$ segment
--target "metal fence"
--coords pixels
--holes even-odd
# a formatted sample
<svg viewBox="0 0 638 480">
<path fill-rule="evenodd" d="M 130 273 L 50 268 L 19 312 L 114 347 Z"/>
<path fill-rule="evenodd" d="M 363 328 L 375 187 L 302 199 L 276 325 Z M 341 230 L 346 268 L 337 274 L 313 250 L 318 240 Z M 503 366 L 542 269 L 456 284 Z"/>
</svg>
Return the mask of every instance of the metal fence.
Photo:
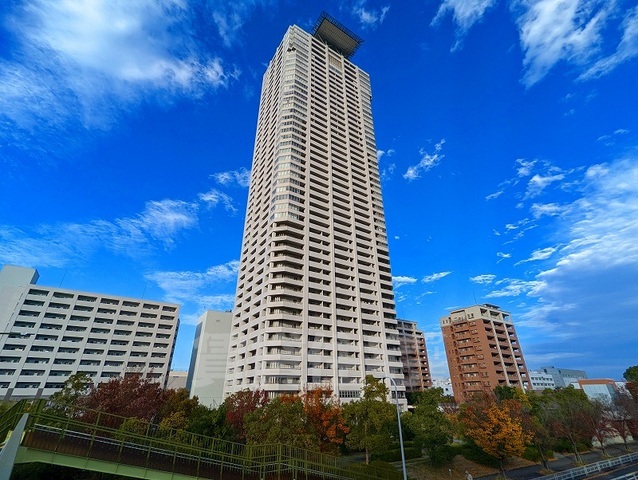
<svg viewBox="0 0 638 480">
<path fill-rule="evenodd" d="M 326 480 L 344 478 L 386 480 L 389 474 L 380 470 L 374 476 L 338 467 L 338 457 L 279 444 L 271 445 L 246 445 L 175 429 L 165 428 L 140 420 L 72 407 L 62 410 L 48 407 L 45 401 L 22 401 L 0 416 L 0 443 L 4 442 L 7 435 L 15 426 L 23 413 L 28 413 L 29 417 L 22 442 L 24 447 L 145 468 L 204 478 L 217 479 L 260 480 L 264 479 L 283 480 L 291 479 Z"/>
<path fill-rule="evenodd" d="M 549 480 L 565 480 L 578 479 L 593 474 L 605 471 L 615 467 L 627 465 L 638 462 L 638 453 L 633 453 L 605 460 L 553 474 L 541 477 L 538 479 Z M 638 478 L 638 473 L 634 473 L 621 478 L 634 479 Z"/>
</svg>

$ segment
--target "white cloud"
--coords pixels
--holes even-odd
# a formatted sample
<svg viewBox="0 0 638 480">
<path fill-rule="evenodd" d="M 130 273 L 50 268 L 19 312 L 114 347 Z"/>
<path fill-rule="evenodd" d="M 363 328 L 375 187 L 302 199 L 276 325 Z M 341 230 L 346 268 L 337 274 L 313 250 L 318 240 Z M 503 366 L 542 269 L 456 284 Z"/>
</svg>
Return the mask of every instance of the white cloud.
<svg viewBox="0 0 638 480">
<path fill-rule="evenodd" d="M 524 326 L 530 328 L 534 355 L 544 355 L 557 351 L 577 351 L 583 354 L 578 368 L 586 369 L 593 377 L 599 369 L 608 372 L 613 369 L 620 375 L 635 351 L 638 340 L 634 312 L 638 311 L 638 298 L 635 287 L 638 282 L 638 169 L 638 158 L 628 157 L 608 164 L 592 166 L 583 173 L 581 196 L 570 204 L 563 215 L 554 218 L 556 230 L 553 236 L 560 238 L 562 247 L 554 253 L 554 266 L 538 274 L 533 281 L 537 283 L 527 291 L 528 296 L 537 298 L 537 303 L 523 314 Z"/>
<path fill-rule="evenodd" d="M 534 175 L 529 181 L 525 195 L 525 198 L 533 198 L 539 195 L 550 185 L 555 182 L 559 182 L 565 178 L 564 174 L 561 173 L 559 174 L 544 176 L 537 174 Z"/>
<path fill-rule="evenodd" d="M 533 217 L 536 219 L 540 218 L 544 216 L 550 216 L 550 217 L 559 215 L 565 211 L 565 207 L 563 207 L 555 203 L 541 204 L 535 203 L 530 207 Z"/>
<path fill-rule="evenodd" d="M 496 275 L 492 274 L 484 274 L 473 277 L 470 277 L 470 281 L 474 283 L 481 284 L 489 284 L 493 282 L 496 278 Z"/>
<path fill-rule="evenodd" d="M 496 256 L 500 258 L 499 259 L 496 263 L 500 263 L 502 260 L 511 258 L 511 254 L 510 253 L 498 252 L 497 251 Z"/>
<path fill-rule="evenodd" d="M 0 136 L 12 138 L 19 129 L 26 138 L 12 139 L 19 144 L 34 149 L 43 132 L 56 139 L 55 133 L 70 127 L 107 129 L 127 110 L 150 97 L 163 103 L 178 97 L 199 96 L 204 92 L 225 86 L 240 73 L 232 67 L 228 69 L 220 58 L 203 53 L 204 48 L 195 41 L 197 23 L 185 4 L 178 0 L 141 0 L 133 2 L 122 0 L 85 0 L 75 1 L 36 0 L 13 8 L 10 22 L 5 23 L 18 42 L 13 59 L 0 60 Z"/>
<path fill-rule="evenodd" d="M 443 271 L 445 272 L 434 273 L 430 275 L 424 277 L 422 280 L 423 283 L 429 283 L 434 282 L 443 278 L 451 274 L 453 272 L 449 271 Z"/>
<path fill-rule="evenodd" d="M 616 4 L 605 0 L 519 0 L 514 5 L 514 11 L 522 11 L 517 20 L 520 30 L 520 41 L 524 56 L 523 64 L 525 71 L 522 81 L 528 87 L 538 83 L 560 60 L 582 65 L 598 52 L 602 39 L 601 33 Z"/>
<path fill-rule="evenodd" d="M 394 286 L 394 288 L 398 288 L 403 285 L 415 284 L 417 281 L 417 279 L 413 277 L 405 276 L 393 276 L 392 279 Z"/>
<path fill-rule="evenodd" d="M 545 260 L 549 258 L 557 251 L 557 247 L 546 247 L 546 248 L 534 250 L 529 258 L 519 261 L 514 265 L 518 265 L 523 263 L 541 260 Z"/>
<path fill-rule="evenodd" d="M 238 170 L 222 172 L 219 172 L 211 175 L 215 180 L 218 183 L 222 185 L 227 186 L 231 185 L 235 183 L 242 187 L 248 187 L 250 182 L 250 171 L 242 167 Z"/>
<path fill-rule="evenodd" d="M 228 283 L 236 281 L 239 261 L 233 260 L 224 264 L 212 266 L 203 272 L 183 271 L 155 271 L 145 275 L 146 279 L 158 285 L 165 293 L 165 297 L 167 301 L 179 303 L 199 312 L 209 309 L 232 309 L 234 302 L 234 294 L 228 293 L 209 294 L 212 287 L 220 290 L 229 289 Z"/>
<path fill-rule="evenodd" d="M 215 207 L 221 202 L 226 210 L 235 214 L 237 211 L 233 204 L 232 198 L 228 195 L 216 189 L 212 189 L 207 192 L 199 194 L 199 199 L 210 207 Z"/>
<path fill-rule="evenodd" d="M 391 6 L 385 6 L 379 9 L 371 8 L 366 6 L 366 0 L 359 0 L 353 8 L 352 12 L 353 14 L 364 28 L 375 28 L 382 24 Z"/>
<path fill-rule="evenodd" d="M 623 63 L 634 57 L 638 56 L 638 7 L 635 7 L 628 11 L 623 21 L 623 36 L 615 52 L 611 55 L 597 61 L 580 76 L 581 80 L 597 78 L 610 72 Z"/>
<path fill-rule="evenodd" d="M 532 170 L 538 161 L 536 160 L 529 161 L 524 159 L 516 159 L 516 165 L 517 173 L 518 177 L 526 177 L 531 175 Z"/>
<path fill-rule="evenodd" d="M 487 201 L 492 200 L 497 198 L 505 192 L 503 190 L 499 190 L 499 191 L 493 193 L 486 196 L 485 198 Z"/>
<path fill-rule="evenodd" d="M 0 262 L 19 265 L 36 265 L 40 267 L 62 267 L 72 263 L 82 262 L 100 248 L 104 248 L 115 253 L 132 257 L 142 256 L 159 247 L 171 249 L 180 233 L 198 225 L 197 204 L 182 201 L 165 199 L 167 200 L 147 202 L 143 211 L 138 215 L 118 218 L 112 221 L 102 220 L 94 220 L 84 224 L 72 223 L 63 223 L 37 226 L 28 231 L 6 226 L 0 228 Z"/>
<path fill-rule="evenodd" d="M 423 156 L 417 165 L 409 166 L 403 177 L 409 181 L 419 178 L 422 174 L 427 172 L 431 169 L 438 165 L 445 155 L 441 153 L 445 140 L 443 139 L 435 145 L 435 154 L 429 154 L 422 148 L 419 153 Z"/>
<path fill-rule="evenodd" d="M 431 24 L 436 25 L 441 22 L 447 13 L 451 13 L 457 27 L 456 34 L 456 41 L 451 51 L 453 51 L 459 48 L 462 44 L 464 38 L 471 27 L 481 19 L 487 10 L 496 4 L 496 0 L 443 0 Z"/>
<path fill-rule="evenodd" d="M 514 297 L 523 294 L 529 294 L 539 287 L 541 282 L 533 280 L 531 281 L 508 278 L 495 282 L 495 285 L 499 286 L 499 289 L 490 292 L 484 296 L 487 298 Z"/>
</svg>

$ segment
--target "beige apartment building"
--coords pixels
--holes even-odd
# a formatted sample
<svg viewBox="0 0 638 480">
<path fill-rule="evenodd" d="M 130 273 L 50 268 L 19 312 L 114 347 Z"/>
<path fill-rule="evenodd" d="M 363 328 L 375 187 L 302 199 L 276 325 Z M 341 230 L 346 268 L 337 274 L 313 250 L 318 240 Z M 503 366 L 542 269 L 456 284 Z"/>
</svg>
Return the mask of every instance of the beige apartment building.
<svg viewBox="0 0 638 480">
<path fill-rule="evenodd" d="M 266 390 L 273 396 L 328 384 L 341 400 L 358 399 L 366 374 L 395 379 L 401 398 L 404 394 L 402 366 L 371 106 L 370 76 L 349 60 L 362 41 L 324 13 L 310 34 L 295 25 L 288 29 L 263 78 L 249 194 L 224 390 L 226 395 L 248 388 Z"/>
<path fill-rule="evenodd" d="M 428 388 L 432 387 L 432 380 L 429 365 L 425 337 L 423 331 L 420 330 L 416 322 L 398 319 L 398 328 L 400 343 L 403 368 L 404 381 L 406 392 L 418 392 Z"/>
<path fill-rule="evenodd" d="M 452 311 L 449 316 L 442 317 L 440 321 L 455 400 L 460 403 L 466 400 L 475 393 L 483 391 L 489 392 L 498 386 L 507 386 L 516 387 L 526 390 L 532 388 L 521 349 L 510 314 L 491 304 L 481 304 Z"/>
</svg>

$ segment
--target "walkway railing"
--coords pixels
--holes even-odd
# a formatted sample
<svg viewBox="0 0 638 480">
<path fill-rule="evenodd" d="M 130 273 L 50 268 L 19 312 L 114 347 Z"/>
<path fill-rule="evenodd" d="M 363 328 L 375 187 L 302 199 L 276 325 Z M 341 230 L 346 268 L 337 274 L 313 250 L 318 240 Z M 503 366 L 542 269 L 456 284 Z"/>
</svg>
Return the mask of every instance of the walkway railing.
<svg viewBox="0 0 638 480">
<path fill-rule="evenodd" d="M 547 480 L 567 480 L 578 479 L 596 473 L 608 470 L 615 467 L 632 464 L 638 462 L 638 453 L 633 453 L 605 460 L 553 474 L 541 477 L 538 479 Z"/>
<path fill-rule="evenodd" d="M 141 420 L 121 417 L 91 410 L 72 407 L 62 409 L 48 406 L 45 401 L 21 401 L 0 417 L 0 443 L 4 442 L 7 435 L 16 425 L 23 413 L 30 413 L 21 446 L 32 449 L 50 451 L 60 454 L 121 464 L 203 478 L 253 480 L 272 479 L 283 480 L 292 479 L 303 480 L 349 478 L 355 479 L 374 478 L 381 480 L 388 478 L 381 470 L 375 477 L 341 468 L 337 457 L 279 444 L 271 445 L 245 445 L 152 424 Z"/>
</svg>

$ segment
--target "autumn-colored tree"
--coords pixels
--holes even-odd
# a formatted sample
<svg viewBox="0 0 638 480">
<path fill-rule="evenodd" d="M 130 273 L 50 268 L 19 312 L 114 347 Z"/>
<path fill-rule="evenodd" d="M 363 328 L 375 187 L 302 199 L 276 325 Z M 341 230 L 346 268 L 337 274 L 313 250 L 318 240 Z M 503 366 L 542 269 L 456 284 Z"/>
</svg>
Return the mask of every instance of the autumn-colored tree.
<svg viewBox="0 0 638 480">
<path fill-rule="evenodd" d="M 192 415 L 195 409 L 199 404 L 198 397 L 191 398 L 188 391 L 184 388 L 178 389 L 170 389 L 165 391 L 164 402 L 159 411 L 155 421 L 163 422 L 168 427 L 179 429 L 187 429 L 189 423 L 189 419 Z"/>
<path fill-rule="evenodd" d="M 633 422 L 638 418 L 638 404 L 626 390 L 621 390 L 613 396 L 608 409 L 608 419 L 610 424 L 618 435 L 622 438 L 626 452 L 629 451 L 627 440 L 632 433 Z"/>
<path fill-rule="evenodd" d="M 370 462 L 370 452 L 381 452 L 387 450 L 393 443 L 392 429 L 396 426 L 396 411 L 394 406 L 387 401 L 387 388 L 382 381 L 368 375 L 363 390 L 363 398 L 357 401 L 349 403 L 344 406 L 344 417 L 350 430 L 345 443 L 352 449 L 365 451 L 366 464 Z"/>
<path fill-rule="evenodd" d="M 497 402 L 494 395 L 484 393 L 476 395 L 461 406 L 459 417 L 465 436 L 473 440 L 486 453 L 497 458 L 504 473 L 504 463 L 507 458 L 514 456 L 519 456 L 524 452 L 526 444 L 531 438 L 531 433 L 525 430 L 522 418 L 524 414 L 522 404 L 519 400 L 509 399 Z"/>
<path fill-rule="evenodd" d="M 137 375 L 126 375 L 91 387 L 88 393 L 77 402 L 83 408 L 123 417 L 132 417 L 151 422 L 157 420 L 161 409 L 167 397 L 166 391 L 157 383 L 152 382 Z M 115 419 L 107 416 L 102 416 L 100 423 L 104 425 L 117 428 Z M 86 412 L 82 418 L 86 421 L 94 421 L 96 414 L 90 412 Z"/>
<path fill-rule="evenodd" d="M 319 448 L 322 452 L 337 453 L 339 446 L 343 444 L 345 437 L 349 431 L 349 427 L 345 423 L 342 406 L 333 396 L 332 388 L 328 387 L 316 387 L 305 392 L 302 398 L 304 413 L 309 423 L 312 427 L 319 442 Z"/>
<path fill-rule="evenodd" d="M 577 461 L 582 461 L 579 450 L 579 445 L 589 444 L 595 433 L 591 419 L 592 411 L 592 405 L 584 392 L 570 386 L 568 387 L 554 390 L 548 389 L 542 392 L 541 397 L 542 407 L 545 411 L 549 430 L 554 437 L 566 439 L 571 445 Z"/>
<path fill-rule="evenodd" d="M 235 393 L 225 399 L 224 403 L 226 414 L 226 424 L 234 431 L 234 439 L 241 442 L 246 441 L 246 431 L 244 425 L 244 416 L 264 406 L 268 403 L 268 395 L 266 391 L 260 389 L 256 390 L 246 390 Z"/>
<path fill-rule="evenodd" d="M 611 424 L 609 416 L 612 404 L 598 400 L 592 400 L 590 410 L 587 419 L 590 423 L 594 433 L 594 437 L 599 443 L 603 455 L 606 454 L 605 444 L 607 439 L 614 436 L 617 433 Z"/>
<path fill-rule="evenodd" d="M 291 446 L 313 450 L 319 450 L 319 442 L 311 424 L 307 421 L 302 400 L 298 395 L 283 395 L 272 400 L 262 407 L 247 413 L 244 417 L 244 426 L 246 434 L 246 442 L 249 444 L 280 443 Z"/>
</svg>

